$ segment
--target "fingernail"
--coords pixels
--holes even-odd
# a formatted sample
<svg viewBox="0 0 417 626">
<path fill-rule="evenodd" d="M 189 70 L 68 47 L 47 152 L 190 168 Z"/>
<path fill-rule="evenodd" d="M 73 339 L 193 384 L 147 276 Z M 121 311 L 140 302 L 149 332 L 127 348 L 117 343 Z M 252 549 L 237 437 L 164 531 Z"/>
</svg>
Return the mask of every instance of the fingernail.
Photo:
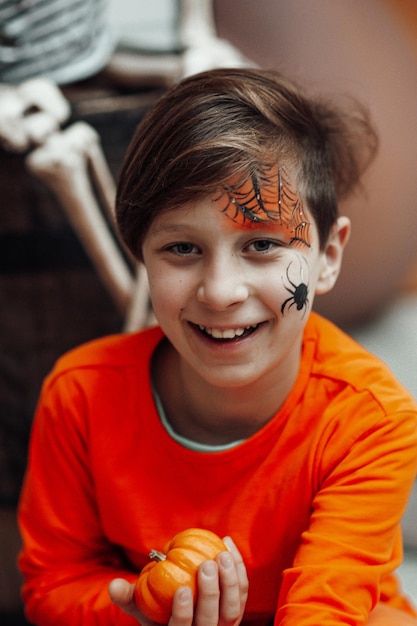
<svg viewBox="0 0 417 626">
<path fill-rule="evenodd" d="M 188 587 L 181 587 L 183 588 L 179 588 L 177 594 L 178 594 L 178 598 L 182 605 L 183 604 L 188 604 L 192 599 L 192 592 L 190 588 Z"/>
<path fill-rule="evenodd" d="M 219 559 L 221 566 L 225 569 L 230 569 L 232 566 L 232 555 L 226 552 L 224 552 L 219 555 Z"/>
<path fill-rule="evenodd" d="M 223 542 L 224 542 L 226 546 L 229 550 L 233 548 L 233 540 L 228 536 L 227 536 L 223 538 Z"/>
<path fill-rule="evenodd" d="M 217 572 L 215 563 L 212 561 L 206 561 L 202 564 L 201 569 L 203 574 L 208 578 L 212 578 L 216 576 Z"/>
</svg>

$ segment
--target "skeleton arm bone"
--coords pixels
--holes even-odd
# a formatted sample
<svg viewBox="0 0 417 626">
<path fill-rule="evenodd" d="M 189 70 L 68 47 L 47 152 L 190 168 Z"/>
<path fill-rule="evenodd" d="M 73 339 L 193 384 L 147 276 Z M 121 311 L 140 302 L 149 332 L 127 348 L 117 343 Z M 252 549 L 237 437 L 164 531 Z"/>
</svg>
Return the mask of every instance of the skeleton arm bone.
<svg viewBox="0 0 417 626">
<path fill-rule="evenodd" d="M 115 213 L 115 187 L 113 179 L 105 158 L 101 149 L 98 135 L 89 125 L 78 122 L 77 127 L 77 137 L 80 151 L 84 151 L 90 167 L 91 173 L 103 203 L 103 207 L 118 236 Z M 120 242 L 135 267 L 136 275 L 132 289 L 131 297 L 127 309 L 124 324 L 124 332 L 132 332 L 151 324 L 154 320 L 150 305 L 146 272 L 144 266 L 136 263 L 136 261 L 125 247 L 122 241 Z"/>
<path fill-rule="evenodd" d="M 121 312 L 125 314 L 129 306 L 134 283 L 134 279 L 128 266 L 119 250 L 99 207 L 90 180 L 86 146 L 92 138 L 91 133 L 86 132 L 86 124 L 80 123 L 72 126 L 63 132 L 52 135 L 45 144 L 32 152 L 26 159 L 27 168 L 51 188 L 61 202 L 69 220 L 79 237 L 103 281 Z M 112 182 L 111 178 L 104 192 L 110 202 Z"/>
</svg>

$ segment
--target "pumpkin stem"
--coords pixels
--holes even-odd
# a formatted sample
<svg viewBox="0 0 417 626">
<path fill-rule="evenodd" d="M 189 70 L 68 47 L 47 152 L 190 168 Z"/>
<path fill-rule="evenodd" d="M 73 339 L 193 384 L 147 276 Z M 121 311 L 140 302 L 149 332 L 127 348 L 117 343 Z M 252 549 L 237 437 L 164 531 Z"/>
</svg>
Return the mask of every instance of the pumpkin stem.
<svg viewBox="0 0 417 626">
<path fill-rule="evenodd" d="M 151 550 L 149 554 L 149 558 L 157 562 L 163 561 L 166 560 L 166 555 L 163 553 L 159 551 L 155 550 Z"/>
</svg>

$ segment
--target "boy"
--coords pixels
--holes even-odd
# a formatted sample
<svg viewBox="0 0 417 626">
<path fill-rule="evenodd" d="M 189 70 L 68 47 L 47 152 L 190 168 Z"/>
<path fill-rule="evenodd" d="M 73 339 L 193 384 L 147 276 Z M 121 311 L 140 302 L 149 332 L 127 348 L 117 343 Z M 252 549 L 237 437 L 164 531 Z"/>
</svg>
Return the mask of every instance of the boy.
<svg viewBox="0 0 417 626">
<path fill-rule="evenodd" d="M 381 363 L 312 310 L 314 295 L 328 292 L 336 282 L 350 229 L 349 219 L 338 215 L 338 200 L 355 188 L 376 147 L 375 136 L 363 111 L 342 114 L 326 103 L 308 98 L 288 80 L 264 70 L 212 70 L 187 79 L 168 92 L 152 109 L 139 128 L 127 154 L 118 185 L 117 212 L 121 236 L 147 270 L 152 303 L 159 326 L 139 333 L 97 340 L 63 357 L 46 381 L 34 425 L 28 470 L 19 511 L 24 546 L 19 564 L 25 577 L 24 594 L 29 619 L 36 625 L 149 624 L 133 602 L 133 584 L 151 548 L 159 548 L 181 529 L 203 526 L 225 537 L 231 551 L 201 565 L 196 608 L 186 587 L 179 590 L 174 599 L 170 626 L 233 624 L 320 626 L 339 624 L 416 625 L 417 613 L 400 591 L 394 572 L 401 560 L 400 522 L 417 469 L 417 407 Z"/>
</svg>

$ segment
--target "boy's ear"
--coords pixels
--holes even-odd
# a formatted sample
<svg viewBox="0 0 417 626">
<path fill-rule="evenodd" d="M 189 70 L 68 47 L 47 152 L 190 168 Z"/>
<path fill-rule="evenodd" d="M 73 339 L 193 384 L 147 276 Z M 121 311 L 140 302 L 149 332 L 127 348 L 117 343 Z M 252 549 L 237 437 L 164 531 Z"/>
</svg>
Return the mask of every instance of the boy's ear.
<svg viewBox="0 0 417 626">
<path fill-rule="evenodd" d="M 332 228 L 324 249 L 321 253 L 321 268 L 319 274 L 315 292 L 317 294 L 323 294 L 329 292 L 335 284 L 339 275 L 342 263 L 343 253 L 345 246 L 349 240 L 351 229 L 350 220 L 344 216 L 338 218 Z"/>
</svg>

